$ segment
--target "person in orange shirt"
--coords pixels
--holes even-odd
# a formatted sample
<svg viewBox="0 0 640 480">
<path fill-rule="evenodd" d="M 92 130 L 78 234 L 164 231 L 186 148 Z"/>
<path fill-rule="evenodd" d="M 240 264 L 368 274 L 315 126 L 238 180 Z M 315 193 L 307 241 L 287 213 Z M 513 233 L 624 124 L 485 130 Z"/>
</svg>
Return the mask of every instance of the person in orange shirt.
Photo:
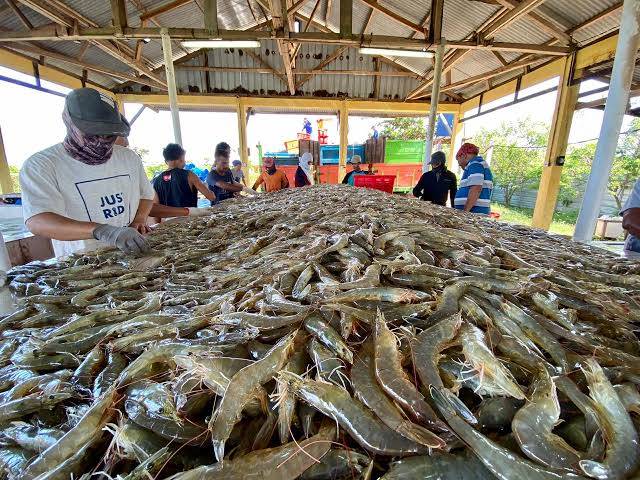
<svg viewBox="0 0 640 480">
<path fill-rule="evenodd" d="M 265 167 L 265 171 L 261 173 L 261 174 L 253 186 L 253 190 L 257 190 L 260 185 L 264 185 L 265 192 L 272 192 L 287 188 L 289 188 L 289 183 L 286 174 L 282 171 L 277 169 L 273 158 L 267 158 L 269 157 L 263 159 L 263 163 Z"/>
</svg>

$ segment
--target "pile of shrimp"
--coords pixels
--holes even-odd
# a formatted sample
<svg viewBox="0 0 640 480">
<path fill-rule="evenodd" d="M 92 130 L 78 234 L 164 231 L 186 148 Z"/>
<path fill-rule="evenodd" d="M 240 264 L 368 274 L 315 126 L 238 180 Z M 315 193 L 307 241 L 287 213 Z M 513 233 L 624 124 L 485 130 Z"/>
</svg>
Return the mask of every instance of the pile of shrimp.
<svg viewBox="0 0 640 480">
<path fill-rule="evenodd" d="M 616 479 L 639 478 L 640 346 L 636 332 L 640 316 L 640 266 L 603 250 L 547 233 L 372 190 L 322 185 L 224 201 L 203 218 L 163 223 L 150 236 L 151 252 L 137 259 L 109 249 L 48 263 L 33 263 L 8 271 L 7 284 L 17 298 L 17 310 L 0 320 L 0 478 L 19 479 L 278 479 Z"/>
</svg>

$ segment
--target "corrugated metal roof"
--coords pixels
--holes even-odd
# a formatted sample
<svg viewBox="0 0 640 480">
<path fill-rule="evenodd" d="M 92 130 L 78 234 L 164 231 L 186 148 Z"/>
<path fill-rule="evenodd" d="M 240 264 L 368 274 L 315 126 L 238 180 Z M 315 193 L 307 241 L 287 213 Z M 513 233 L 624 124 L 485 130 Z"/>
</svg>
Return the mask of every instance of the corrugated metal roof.
<svg viewBox="0 0 640 480">
<path fill-rule="evenodd" d="M 448 40 L 459 41 L 469 37 L 483 23 L 502 7 L 483 0 L 445 0 L 443 34 Z M 583 22 L 615 4 L 619 0 L 547 0 L 535 11 L 553 22 L 560 29 L 567 29 Z M 285 94 L 287 87 L 276 75 L 251 72 L 209 72 L 210 84 L 214 91 L 246 91 L 262 95 L 266 92 Z M 329 96 L 344 95 L 355 98 L 368 98 L 373 92 L 373 76 L 349 75 L 316 75 L 302 87 L 303 94 L 325 91 Z M 247 29 L 263 21 L 263 13 L 256 0 L 219 0 L 218 5 L 219 25 L 225 29 Z M 198 28 L 203 26 L 202 2 L 192 1 L 158 16 L 148 25 L 155 26 Z M 498 41 L 542 44 L 554 38 L 527 16 L 495 34 Z M 453 83 L 498 68 L 502 65 L 492 53 L 484 51 L 472 51 L 454 67 L 451 74 Z M 416 24 L 420 24 L 429 12 L 431 0 L 379 0 L 381 5 Z M 111 24 L 110 2 L 93 0 L 60 0 L 99 26 Z M 420 38 L 420 34 L 379 12 L 375 12 L 368 25 L 367 34 Z M 210 66 L 241 68 L 262 67 L 254 59 L 236 52 L 213 50 L 207 53 Z M 621 12 L 616 12 L 573 34 L 574 41 L 584 44 L 603 34 L 617 29 Z M 382 98 L 402 98 L 419 84 L 417 79 L 409 77 L 381 77 L 379 83 Z M 328 66 L 326 70 L 372 70 L 372 58 L 361 58 L 356 49 L 351 49 L 340 58 Z M 83 56 L 87 62 L 101 65 L 112 70 L 137 75 L 130 67 L 92 45 Z M 303 44 L 299 52 L 304 56 L 297 59 L 297 69 L 312 69 L 319 61 L 316 57 L 326 58 L 335 47 L 325 45 Z M 334 31 L 338 31 L 340 0 L 331 0 L 331 9 L 327 18 L 328 0 L 320 0 L 314 20 Z M 133 26 L 140 25 L 140 15 L 171 0 L 127 0 L 128 23 Z M 206 91 L 204 72 L 179 70 L 177 76 L 180 90 L 186 92 L 190 90 Z M 363 2 L 355 0 L 353 8 L 353 32 L 360 33 L 369 19 L 372 8 Z M 160 40 L 152 40 L 143 47 L 143 56 L 149 66 L 156 68 L 162 66 L 163 58 Z M 277 70 L 283 72 L 282 60 L 278 54 L 275 41 L 264 41 L 259 54 Z M 397 63 L 421 75 L 432 70 L 432 59 L 395 58 Z M 70 42 L 42 42 L 42 46 L 75 58 L 79 55 L 80 45 Z M 6 9 L 0 12 L 0 28 L 17 31 L 25 29 L 13 12 Z M 19 7 L 35 26 L 47 25 L 50 20 L 19 3 Z M 91 72 L 88 77 L 109 87 L 115 87 L 122 81 Z M 82 69 L 56 60 L 48 62 L 79 75 Z M 472 95 L 484 85 L 462 87 L 456 94 Z M 174 60 L 190 52 L 173 41 Z M 299 11 L 309 17 L 316 1 L 310 0 Z M 495 83 L 517 75 L 517 70 L 491 80 Z M 503 52 L 503 57 L 510 62 L 519 56 L 517 52 Z M 134 50 L 136 42 L 117 42 Z M 185 65 L 198 65 L 201 59 L 193 59 Z M 384 64 L 383 71 L 394 68 Z"/>
</svg>

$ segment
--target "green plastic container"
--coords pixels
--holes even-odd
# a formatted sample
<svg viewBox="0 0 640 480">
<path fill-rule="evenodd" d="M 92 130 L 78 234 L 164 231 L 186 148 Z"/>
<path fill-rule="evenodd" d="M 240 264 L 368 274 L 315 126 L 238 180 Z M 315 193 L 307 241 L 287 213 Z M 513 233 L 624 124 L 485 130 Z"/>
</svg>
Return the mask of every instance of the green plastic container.
<svg viewBox="0 0 640 480">
<path fill-rule="evenodd" d="M 387 140 L 385 150 L 385 163 L 394 164 L 419 164 L 423 162 L 425 147 L 425 142 L 420 140 Z"/>
</svg>

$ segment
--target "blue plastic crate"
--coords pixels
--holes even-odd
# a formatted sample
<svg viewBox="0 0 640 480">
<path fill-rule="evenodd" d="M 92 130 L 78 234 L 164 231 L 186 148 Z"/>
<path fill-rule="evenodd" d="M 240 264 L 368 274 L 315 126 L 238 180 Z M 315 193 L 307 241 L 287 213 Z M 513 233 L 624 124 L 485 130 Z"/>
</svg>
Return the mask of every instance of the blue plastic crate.
<svg viewBox="0 0 640 480">
<path fill-rule="evenodd" d="M 339 145 L 322 145 L 320 148 L 320 161 L 321 165 L 335 165 L 339 164 L 339 160 L 340 154 L 339 149 Z M 347 160 L 349 163 L 354 155 L 360 155 L 363 163 L 365 162 L 365 145 L 349 145 L 347 152 Z"/>
</svg>

